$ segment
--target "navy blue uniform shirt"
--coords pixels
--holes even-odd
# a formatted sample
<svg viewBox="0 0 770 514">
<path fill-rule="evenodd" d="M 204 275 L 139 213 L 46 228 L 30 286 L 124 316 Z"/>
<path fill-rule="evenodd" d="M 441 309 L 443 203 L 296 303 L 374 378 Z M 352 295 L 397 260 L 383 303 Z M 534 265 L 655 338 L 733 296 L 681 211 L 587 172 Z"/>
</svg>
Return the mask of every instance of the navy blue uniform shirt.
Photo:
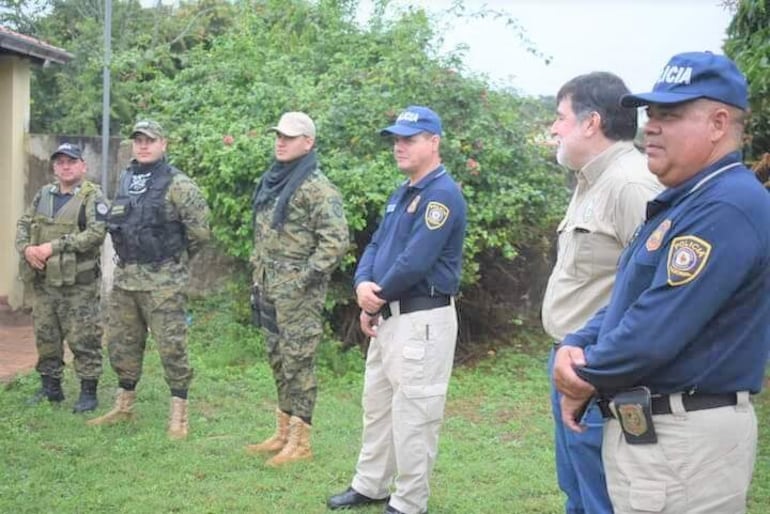
<svg viewBox="0 0 770 514">
<path fill-rule="evenodd" d="M 580 330 L 567 336 L 563 344 L 584 348 L 587 365 L 576 372 L 603 394 L 638 385 L 648 386 L 654 394 L 688 391 L 716 394 L 747 390 L 755 394 L 761 389 L 770 343 L 770 218 L 770 197 L 750 171 L 740 163 L 740 153 L 728 155 L 679 186 L 664 191 L 648 205 L 648 218 L 620 259 L 618 273 L 610 302 Z"/>
<path fill-rule="evenodd" d="M 382 288 L 378 296 L 388 301 L 392 301 L 410 297 L 443 294 L 452 295 L 458 293 L 462 264 L 462 252 L 466 223 L 466 204 L 459 187 L 443 167 L 439 167 L 411 187 L 407 180 L 389 197 L 383 219 L 363 253 L 356 269 L 354 280 L 355 286 L 364 281 L 373 281 Z"/>
</svg>

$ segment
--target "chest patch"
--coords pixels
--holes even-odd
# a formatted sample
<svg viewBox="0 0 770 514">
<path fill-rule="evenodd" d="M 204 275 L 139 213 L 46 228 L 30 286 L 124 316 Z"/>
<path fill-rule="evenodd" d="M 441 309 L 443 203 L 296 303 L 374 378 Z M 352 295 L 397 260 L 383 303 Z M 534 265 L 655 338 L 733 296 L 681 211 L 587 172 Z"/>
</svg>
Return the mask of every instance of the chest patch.
<svg viewBox="0 0 770 514">
<path fill-rule="evenodd" d="M 666 233 L 671 227 L 671 219 L 667 219 L 662 222 L 657 227 L 647 240 L 645 246 L 648 251 L 651 252 L 658 250 L 661 246 L 664 237 Z"/>
<path fill-rule="evenodd" d="M 668 284 L 672 286 L 677 286 L 685 284 L 692 281 L 698 276 L 705 266 L 710 255 L 712 247 L 710 243 L 695 236 L 682 236 L 673 239 L 670 246 L 667 265 L 668 279 Z"/>
<path fill-rule="evenodd" d="M 134 195 L 138 195 L 142 194 L 146 191 L 148 182 L 152 173 L 145 173 L 143 174 L 133 174 L 128 189 L 129 194 Z"/>
<path fill-rule="evenodd" d="M 425 224 L 429 230 L 435 230 L 441 228 L 445 223 L 449 216 L 450 211 L 448 207 L 439 202 L 430 201 L 427 206 L 425 213 Z"/>
</svg>

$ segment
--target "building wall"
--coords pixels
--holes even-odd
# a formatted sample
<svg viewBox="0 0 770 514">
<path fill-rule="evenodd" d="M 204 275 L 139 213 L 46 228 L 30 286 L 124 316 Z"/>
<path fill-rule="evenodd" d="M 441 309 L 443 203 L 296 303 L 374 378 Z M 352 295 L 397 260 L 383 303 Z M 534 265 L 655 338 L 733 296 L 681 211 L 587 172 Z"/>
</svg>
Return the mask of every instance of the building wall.
<svg viewBox="0 0 770 514">
<path fill-rule="evenodd" d="M 0 212 L 0 304 L 7 303 L 18 306 L 21 301 L 21 288 L 17 279 L 18 261 L 14 246 L 16 221 L 23 212 L 26 180 L 25 136 L 29 128 L 30 82 L 30 63 L 16 56 L 0 55 L 0 135 Z"/>
</svg>

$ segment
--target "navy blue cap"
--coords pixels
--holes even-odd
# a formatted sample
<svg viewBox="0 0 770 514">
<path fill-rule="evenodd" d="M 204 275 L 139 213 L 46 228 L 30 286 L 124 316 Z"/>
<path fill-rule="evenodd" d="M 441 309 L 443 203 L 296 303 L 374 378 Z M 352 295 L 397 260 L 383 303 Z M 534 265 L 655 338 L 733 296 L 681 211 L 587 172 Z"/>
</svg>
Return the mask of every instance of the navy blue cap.
<svg viewBox="0 0 770 514">
<path fill-rule="evenodd" d="M 704 98 L 724 103 L 746 110 L 748 106 L 748 90 L 747 81 L 734 62 L 727 57 L 709 52 L 688 52 L 673 56 L 663 70 L 655 85 L 652 92 L 646 93 L 624 95 L 621 99 L 621 106 L 626 107 L 638 107 L 650 104 L 674 104 Z"/>
<path fill-rule="evenodd" d="M 442 134 L 441 118 L 432 110 L 426 107 L 420 106 L 409 106 L 402 112 L 398 116 L 394 124 L 381 130 L 380 135 L 395 135 L 407 137 L 412 136 L 421 132 L 426 132 L 438 135 Z"/>
<path fill-rule="evenodd" d="M 82 152 L 81 148 L 77 145 L 70 143 L 62 143 L 51 156 L 51 160 L 55 159 L 57 155 L 61 154 L 66 155 L 72 158 L 82 160 Z"/>
</svg>

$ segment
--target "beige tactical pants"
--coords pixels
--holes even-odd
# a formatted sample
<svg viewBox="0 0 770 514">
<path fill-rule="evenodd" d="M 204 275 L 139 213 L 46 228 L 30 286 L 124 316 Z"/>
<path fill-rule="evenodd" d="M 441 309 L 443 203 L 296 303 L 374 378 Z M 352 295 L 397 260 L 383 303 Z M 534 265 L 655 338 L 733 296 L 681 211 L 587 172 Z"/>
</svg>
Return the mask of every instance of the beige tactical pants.
<svg viewBox="0 0 770 514">
<path fill-rule="evenodd" d="M 429 494 L 429 480 L 437 454 L 439 432 L 442 421 L 447 389 L 452 369 L 457 333 L 457 318 L 454 303 L 449 306 L 400 315 L 397 302 L 390 303 L 393 316 L 381 322 L 377 337 L 371 340 L 367 356 L 363 397 L 364 423 L 361 449 L 352 486 L 357 491 L 372 498 L 385 498 L 389 493 L 390 487 L 394 482 L 395 490 L 391 496 L 390 505 L 407 514 L 418 514 L 426 511 Z"/>
<path fill-rule="evenodd" d="M 672 414 L 652 416 L 659 442 L 647 445 L 628 445 L 625 441 L 618 420 L 608 419 L 605 424 L 602 450 L 609 494 L 616 514 L 660 513 L 669 514 L 740 514 L 746 512 L 746 498 L 753 471 L 757 444 L 757 420 L 747 392 L 741 392 L 738 398 L 738 405 L 688 412 L 683 409 L 680 395 L 674 395 L 671 400 Z"/>
</svg>

